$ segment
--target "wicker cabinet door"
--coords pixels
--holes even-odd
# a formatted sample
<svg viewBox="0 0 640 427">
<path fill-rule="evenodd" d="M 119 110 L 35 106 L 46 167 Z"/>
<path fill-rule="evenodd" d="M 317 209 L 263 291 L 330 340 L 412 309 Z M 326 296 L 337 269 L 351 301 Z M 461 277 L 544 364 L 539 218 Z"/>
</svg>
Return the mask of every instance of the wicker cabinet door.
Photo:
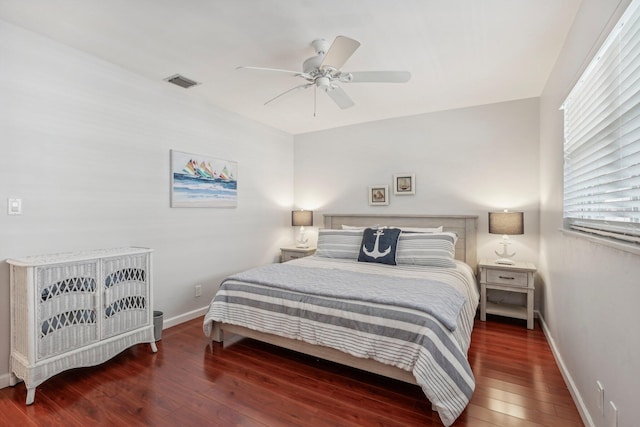
<svg viewBox="0 0 640 427">
<path fill-rule="evenodd" d="M 98 265 L 98 261 L 88 261 L 75 263 L 50 265 L 36 268 L 35 275 L 37 283 L 35 296 L 36 318 L 36 355 L 37 361 L 43 359 L 85 346 L 99 339 L 96 308 L 96 301 Z"/>
<path fill-rule="evenodd" d="M 108 338 L 150 324 L 149 295 L 149 253 L 126 255 L 102 260 L 102 276 L 104 280 L 102 284 L 104 288 L 102 319 L 102 338 Z"/>
</svg>

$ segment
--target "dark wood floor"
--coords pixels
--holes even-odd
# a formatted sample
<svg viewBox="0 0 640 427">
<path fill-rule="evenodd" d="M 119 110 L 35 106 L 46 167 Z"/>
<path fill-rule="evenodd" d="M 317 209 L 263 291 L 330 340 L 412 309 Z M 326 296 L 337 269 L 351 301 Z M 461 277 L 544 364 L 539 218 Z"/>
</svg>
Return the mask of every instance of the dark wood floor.
<svg viewBox="0 0 640 427">
<path fill-rule="evenodd" d="M 212 344 L 203 336 L 200 318 L 163 331 L 158 354 L 153 354 L 147 344 L 134 346 L 103 365 L 63 372 L 38 387 L 34 405 L 24 406 L 26 391 L 23 383 L 0 390 L 0 425 L 41 426 L 200 426 L 441 426 L 441 422 L 418 387 L 368 374 L 249 340 L 242 340 L 224 349 L 219 344 Z M 579 426 L 583 425 L 539 325 L 531 332 L 520 323 L 504 323 L 494 319 L 487 322 L 476 321 L 469 358 L 478 384 L 471 402 L 454 426 Z"/>
</svg>

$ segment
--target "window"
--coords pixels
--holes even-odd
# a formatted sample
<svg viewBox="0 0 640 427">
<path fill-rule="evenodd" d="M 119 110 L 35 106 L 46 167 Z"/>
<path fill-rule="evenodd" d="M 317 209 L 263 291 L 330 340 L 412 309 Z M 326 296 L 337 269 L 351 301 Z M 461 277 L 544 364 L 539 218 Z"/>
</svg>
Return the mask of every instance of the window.
<svg viewBox="0 0 640 427">
<path fill-rule="evenodd" d="M 640 0 L 634 0 L 630 5 L 563 104 L 564 116 L 564 220 L 565 228 L 591 233 L 606 237 L 640 244 Z"/>
</svg>

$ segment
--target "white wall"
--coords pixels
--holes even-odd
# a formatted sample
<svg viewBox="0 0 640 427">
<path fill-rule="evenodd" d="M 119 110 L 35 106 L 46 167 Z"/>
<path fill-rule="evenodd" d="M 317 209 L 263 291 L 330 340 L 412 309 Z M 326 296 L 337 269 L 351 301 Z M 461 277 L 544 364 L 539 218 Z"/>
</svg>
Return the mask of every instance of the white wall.
<svg viewBox="0 0 640 427">
<path fill-rule="evenodd" d="M 517 252 L 515 259 L 537 262 L 538 250 L 539 171 L 538 166 L 539 103 L 537 99 L 522 100 L 426 114 L 374 122 L 295 136 L 295 198 L 297 207 L 318 210 L 314 224 L 322 226 L 322 213 L 460 214 L 479 215 L 478 256 L 495 258 L 494 250 L 501 250 L 500 236 L 488 234 L 487 212 L 507 208 L 525 211 L 525 235 L 512 237 L 511 249 Z M 367 189 L 369 185 L 388 184 L 392 193 L 392 177 L 394 173 L 416 173 L 416 196 L 391 196 L 390 206 L 368 206 Z"/>
<path fill-rule="evenodd" d="M 637 309 L 640 298 L 640 256 L 563 234 L 559 230 L 562 224 L 562 199 L 563 165 L 562 154 L 563 132 L 563 117 L 559 108 L 578 77 L 630 0 L 584 0 L 562 52 L 541 98 L 540 163 L 541 193 L 541 211 L 540 274 L 543 279 L 541 309 L 549 329 L 552 341 L 570 377 L 575 396 L 588 423 L 597 426 L 608 426 L 607 419 L 611 414 L 606 403 L 606 412 L 603 417 L 596 406 L 596 379 L 604 384 L 606 402 L 613 401 L 619 409 L 619 426 L 635 426 L 640 418 L 637 394 L 640 378 L 640 334 L 637 330 Z"/>
<path fill-rule="evenodd" d="M 9 351 L 9 271 L 5 259 L 35 254 L 132 245 L 154 248 L 155 308 L 164 311 L 166 320 L 207 306 L 221 279 L 229 273 L 277 260 L 280 245 L 291 243 L 290 211 L 293 201 L 293 137 L 208 105 L 199 99 L 195 87 L 188 91 L 161 81 L 152 81 L 72 49 L 0 21 L 0 386 L 6 385 Z M 238 208 L 169 208 L 169 149 L 208 155 L 237 161 L 239 167 Z M 24 213 L 20 216 L 7 216 L 7 197 L 23 198 Z M 194 298 L 195 284 L 203 285 L 203 297 Z"/>
</svg>

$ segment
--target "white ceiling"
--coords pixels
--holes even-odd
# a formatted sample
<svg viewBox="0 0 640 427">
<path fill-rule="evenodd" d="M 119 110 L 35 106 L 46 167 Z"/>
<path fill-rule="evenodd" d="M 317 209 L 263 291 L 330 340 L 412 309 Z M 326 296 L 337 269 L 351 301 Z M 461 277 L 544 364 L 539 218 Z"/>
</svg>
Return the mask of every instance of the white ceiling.
<svg viewBox="0 0 640 427">
<path fill-rule="evenodd" d="M 178 73 L 203 84 L 188 89 L 190 95 L 293 134 L 388 118 L 539 96 L 559 53 L 581 0 L 268 0 L 0 0 L 0 18 L 91 54 L 157 81 Z M 332 41 L 338 34 L 357 39 L 362 44 L 343 67 L 343 71 L 408 70 L 412 75 L 410 82 L 403 84 L 357 83 L 341 85 L 357 105 L 342 111 L 323 93 L 318 92 L 317 116 L 313 117 L 313 89 L 296 92 L 264 107 L 263 102 L 305 81 L 300 78 L 285 74 L 235 69 L 241 65 L 300 70 L 305 59 L 315 54 L 310 42 L 320 37 Z"/>
</svg>

